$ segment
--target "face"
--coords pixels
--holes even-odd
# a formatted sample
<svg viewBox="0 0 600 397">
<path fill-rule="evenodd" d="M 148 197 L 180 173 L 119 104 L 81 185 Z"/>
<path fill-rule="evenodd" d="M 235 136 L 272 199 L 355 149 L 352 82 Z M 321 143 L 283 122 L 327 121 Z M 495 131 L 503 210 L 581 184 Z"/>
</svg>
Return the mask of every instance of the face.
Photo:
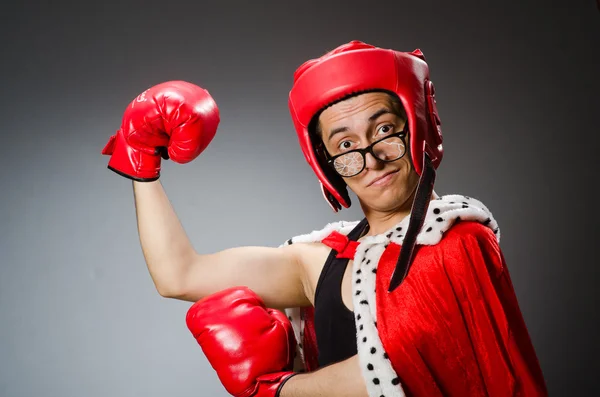
<svg viewBox="0 0 600 397">
<path fill-rule="evenodd" d="M 332 157 L 352 149 L 363 148 L 388 135 L 402 130 L 406 121 L 405 117 L 398 115 L 404 113 L 395 106 L 389 93 L 373 92 L 359 95 L 340 102 L 324 110 L 319 117 L 319 130 L 326 152 Z M 396 161 L 384 162 L 377 159 L 370 153 L 366 154 L 365 168 L 358 175 L 344 178 L 348 186 L 358 197 L 364 209 L 385 212 L 404 210 L 412 204 L 412 196 L 416 188 L 419 178 L 412 165 L 409 148 L 406 146 L 406 154 Z M 408 146 L 408 133 L 405 140 Z"/>
</svg>

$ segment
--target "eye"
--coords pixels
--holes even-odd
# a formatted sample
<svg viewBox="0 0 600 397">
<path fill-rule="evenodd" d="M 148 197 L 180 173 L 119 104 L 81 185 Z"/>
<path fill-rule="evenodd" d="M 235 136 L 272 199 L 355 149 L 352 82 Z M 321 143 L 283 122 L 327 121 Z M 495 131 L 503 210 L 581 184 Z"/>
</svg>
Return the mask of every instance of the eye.
<svg viewBox="0 0 600 397">
<path fill-rule="evenodd" d="M 391 124 L 387 124 L 380 127 L 379 128 L 377 132 L 378 132 L 378 135 L 385 135 L 393 132 L 393 127 L 395 127 Z"/>
<path fill-rule="evenodd" d="M 343 141 L 338 144 L 338 149 L 344 151 L 342 150 L 347 150 L 351 148 L 352 146 L 352 145 L 351 141 L 345 140 L 347 141 Z"/>
</svg>

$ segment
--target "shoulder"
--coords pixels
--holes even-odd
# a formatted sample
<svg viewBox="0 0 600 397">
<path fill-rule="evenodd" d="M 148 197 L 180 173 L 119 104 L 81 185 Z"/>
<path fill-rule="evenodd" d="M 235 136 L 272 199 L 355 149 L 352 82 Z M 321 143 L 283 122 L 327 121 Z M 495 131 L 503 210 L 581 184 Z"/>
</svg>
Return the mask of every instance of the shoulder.
<svg viewBox="0 0 600 397">
<path fill-rule="evenodd" d="M 360 222 L 358 221 L 339 221 L 326 224 L 322 229 L 314 230 L 311 232 L 290 238 L 281 246 L 282 248 L 296 257 L 298 262 L 305 267 L 312 267 L 316 265 L 321 267 L 331 250 L 331 248 L 321 242 L 335 232 L 346 235 Z"/>
<path fill-rule="evenodd" d="M 324 265 L 332 249 L 319 242 L 300 242 L 282 247 L 282 249 L 287 250 L 289 254 L 293 256 L 296 265 L 298 270 L 301 274 L 304 292 L 309 301 L 314 305 L 314 298 L 319 278 Z"/>
<path fill-rule="evenodd" d="M 348 234 L 357 224 L 358 226 L 359 221 L 354 221 L 350 222 L 346 221 L 337 221 L 339 222 L 327 223 L 323 228 L 315 230 L 305 234 L 298 235 L 288 239 L 283 245 L 291 245 L 301 243 L 308 243 L 319 242 L 325 238 L 334 231 L 343 234 Z"/>
<path fill-rule="evenodd" d="M 450 243 L 457 243 L 463 241 L 495 242 L 497 245 L 497 237 L 493 230 L 480 222 L 474 221 L 459 221 L 452 226 L 445 234 L 441 242 Z"/>
<path fill-rule="evenodd" d="M 435 247 L 438 256 L 443 262 L 445 270 L 463 271 L 467 268 L 474 270 L 477 268 L 485 268 L 495 274 L 501 273 L 505 267 L 504 261 L 497 237 L 493 230 L 479 222 L 473 221 L 462 221 L 457 223 L 447 231 L 442 239 Z"/>
<path fill-rule="evenodd" d="M 280 247 L 281 249 L 297 258 L 297 259 L 300 264 L 304 264 L 310 261 L 310 259 L 316 255 L 318 256 L 324 253 L 328 253 L 331 249 L 324 244 L 318 241 L 313 242 L 300 242 Z"/>
<path fill-rule="evenodd" d="M 305 273 L 311 275 L 310 279 L 315 277 L 314 276 L 319 274 L 328 257 L 331 252 L 331 248 L 320 242 L 307 242 L 305 243 L 298 243 L 286 247 L 294 257 L 297 264 Z"/>
<path fill-rule="evenodd" d="M 422 229 L 417 238 L 417 243 L 423 245 L 436 245 L 440 243 L 442 239 L 446 239 L 445 244 L 452 240 L 474 236 L 479 239 L 489 237 L 489 232 L 484 227 L 490 228 L 499 242 L 500 236 L 500 229 L 497 221 L 489 209 L 480 201 L 472 197 L 460 195 L 446 195 L 432 201 L 428 208 L 423 225 Z"/>
</svg>

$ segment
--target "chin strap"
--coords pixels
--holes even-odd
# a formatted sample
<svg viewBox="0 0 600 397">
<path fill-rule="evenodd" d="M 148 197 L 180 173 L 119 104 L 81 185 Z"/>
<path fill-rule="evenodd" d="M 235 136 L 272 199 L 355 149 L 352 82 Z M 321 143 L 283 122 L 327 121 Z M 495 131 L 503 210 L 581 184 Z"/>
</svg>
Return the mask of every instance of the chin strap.
<svg viewBox="0 0 600 397">
<path fill-rule="evenodd" d="M 388 292 L 392 292 L 400 285 L 407 275 L 412 261 L 416 240 L 424 222 L 433 189 L 436 173 L 431 160 L 427 153 L 424 152 L 422 172 L 419 181 L 415 197 L 412 206 L 410 219 L 396 266 L 391 278 Z"/>
</svg>

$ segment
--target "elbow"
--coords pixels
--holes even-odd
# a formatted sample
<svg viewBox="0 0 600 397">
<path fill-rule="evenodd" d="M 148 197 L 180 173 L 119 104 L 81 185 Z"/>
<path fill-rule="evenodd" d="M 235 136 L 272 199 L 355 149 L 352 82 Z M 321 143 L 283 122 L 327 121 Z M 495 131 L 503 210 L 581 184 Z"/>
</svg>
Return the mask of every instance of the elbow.
<svg viewBox="0 0 600 397">
<path fill-rule="evenodd" d="M 181 297 L 185 296 L 184 289 L 182 286 L 182 283 L 175 279 L 170 279 L 156 280 L 155 278 L 154 283 L 156 290 L 161 297 L 166 298 L 177 299 L 181 299 Z"/>
<path fill-rule="evenodd" d="M 181 263 L 177 266 L 167 266 L 167 268 L 174 269 L 178 269 L 169 273 L 163 273 L 160 278 L 154 278 L 154 283 L 157 291 L 161 297 L 174 299 L 194 302 L 200 299 L 200 295 L 198 291 L 202 291 L 204 288 L 199 289 L 197 284 L 190 281 L 193 275 L 190 273 L 192 260 Z"/>
<path fill-rule="evenodd" d="M 159 295 L 164 298 L 168 298 L 175 299 L 179 296 L 181 295 L 180 291 L 170 286 L 168 286 L 161 284 L 155 284 L 156 289 Z"/>
<path fill-rule="evenodd" d="M 187 301 L 194 301 L 194 294 L 190 294 L 186 289 L 182 287 L 181 283 L 173 283 L 169 284 L 156 284 L 156 289 L 160 296 L 164 298 L 174 299 L 178 300 Z"/>
<path fill-rule="evenodd" d="M 169 270 L 158 273 L 151 273 L 151 274 L 156 290 L 162 298 L 181 299 L 187 295 L 186 292 L 187 288 L 186 284 L 186 272 L 187 266 L 181 263 L 175 263 L 171 262 L 168 264 L 164 264 L 163 268 Z"/>
</svg>

